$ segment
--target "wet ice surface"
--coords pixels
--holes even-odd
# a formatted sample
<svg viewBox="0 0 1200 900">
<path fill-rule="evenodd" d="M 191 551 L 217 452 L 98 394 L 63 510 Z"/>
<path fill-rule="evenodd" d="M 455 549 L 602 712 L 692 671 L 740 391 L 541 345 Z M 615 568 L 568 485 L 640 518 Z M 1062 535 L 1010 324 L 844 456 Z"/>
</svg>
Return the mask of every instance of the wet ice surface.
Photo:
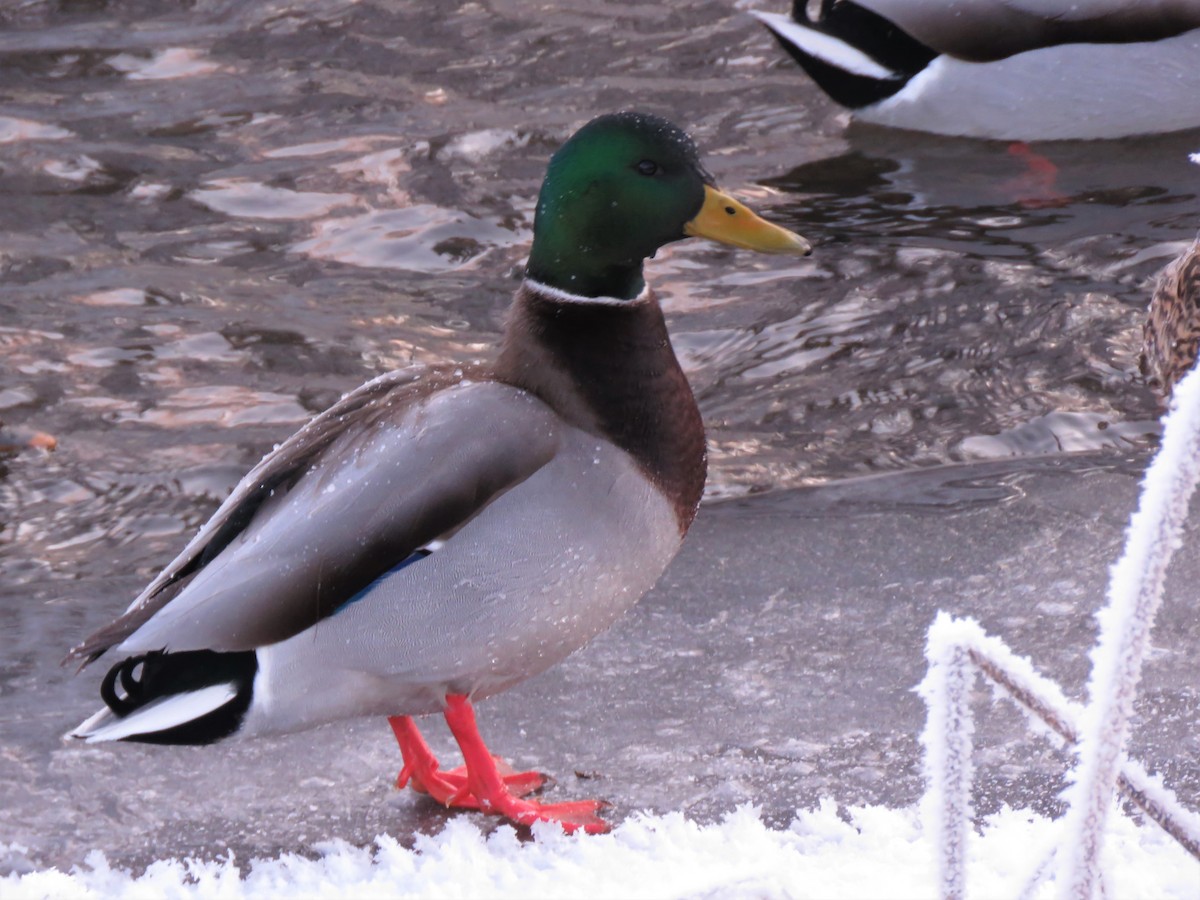
<svg viewBox="0 0 1200 900">
<path fill-rule="evenodd" d="M 469 360 L 489 353 L 528 244 L 536 187 L 552 148 L 590 115 L 632 105 L 666 114 L 693 132 L 716 179 L 818 244 L 811 260 L 777 260 L 690 242 L 665 249 L 649 268 L 710 428 L 712 498 L 767 495 L 708 507 L 663 583 L 628 618 L 567 664 L 480 708 L 494 749 L 559 777 L 552 798 L 598 794 L 615 801 L 618 821 L 636 809 L 681 810 L 707 821 L 750 799 L 776 824 L 821 798 L 906 805 L 918 796 L 919 681 L 924 630 L 938 607 L 975 616 L 1079 695 L 1108 564 L 1115 560 L 1157 410 L 1136 374 L 1136 349 L 1151 277 L 1197 231 L 1195 135 L 1094 144 L 1039 144 L 1031 150 L 854 128 L 850 132 L 749 19 L 722 3 L 562 4 L 549 16 L 518 3 L 463 4 L 431 21 L 423 11 L 317 0 L 301 4 L 196 4 L 182 12 L 139 3 L 21 4 L 0 33 L 0 419 L 59 438 L 56 455 L 0 458 L 0 839 L 31 848 L 9 866 L 72 864 L 93 846 L 128 864 L 173 854 L 276 853 L 335 836 L 356 842 L 438 828 L 446 815 L 390 788 L 399 760 L 384 722 L 358 722 L 215 749 L 63 746 L 58 737 L 94 708 L 97 673 L 76 678 L 56 665 L 65 648 L 116 613 L 178 550 L 245 470 L 311 414 L 377 372 L 415 360 Z M 1182 553 L 1158 628 L 1133 751 L 1195 807 L 1199 799 L 1194 618 L 1186 615 L 1191 554 Z M 1054 812 L 1063 762 L 1002 709 L 984 718 L 980 811 L 1005 802 Z M 1026 152 L 1044 154 L 1060 169 L 1053 184 L 1030 176 Z M 434 725 L 434 749 L 449 753 L 449 739 Z"/>
</svg>

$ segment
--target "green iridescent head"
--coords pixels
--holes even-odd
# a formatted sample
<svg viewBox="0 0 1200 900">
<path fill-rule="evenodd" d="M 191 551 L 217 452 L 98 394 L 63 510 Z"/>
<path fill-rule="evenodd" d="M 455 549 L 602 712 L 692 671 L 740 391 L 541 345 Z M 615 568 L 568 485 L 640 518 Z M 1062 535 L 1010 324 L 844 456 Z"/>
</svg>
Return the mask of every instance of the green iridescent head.
<svg viewBox="0 0 1200 900">
<path fill-rule="evenodd" d="M 661 117 L 635 112 L 624 112 L 597 117 L 577 131 L 552 158 L 539 196 L 534 225 L 534 241 L 525 274 L 531 279 L 580 296 L 633 299 L 644 289 L 642 262 L 668 243 L 694 235 L 770 252 L 808 253 L 808 245 L 798 236 L 763 221 L 740 204 L 715 189 L 711 178 L 702 168 L 695 145 L 686 133 Z"/>
</svg>

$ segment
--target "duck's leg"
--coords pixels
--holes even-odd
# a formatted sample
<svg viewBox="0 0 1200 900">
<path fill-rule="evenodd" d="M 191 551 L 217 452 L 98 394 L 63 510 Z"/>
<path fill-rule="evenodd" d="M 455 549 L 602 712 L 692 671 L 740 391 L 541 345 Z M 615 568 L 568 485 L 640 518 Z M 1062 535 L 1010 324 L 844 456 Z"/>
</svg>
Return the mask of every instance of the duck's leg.
<svg viewBox="0 0 1200 900">
<path fill-rule="evenodd" d="M 1025 208 L 1036 209 L 1066 206 L 1071 198 L 1057 189 L 1056 182 L 1059 169 L 1050 159 L 1032 150 L 1026 142 L 1018 141 L 1009 145 L 1008 153 L 1024 162 L 1026 169 L 1022 174 L 1002 184 L 1001 188 L 1010 200 L 1014 200 Z"/>
<path fill-rule="evenodd" d="M 416 791 L 427 794 L 443 805 L 463 808 L 480 809 L 480 803 L 468 788 L 467 771 L 465 765 L 446 771 L 441 771 L 437 760 L 410 716 L 388 717 L 405 763 L 397 777 L 396 788 L 403 788 L 408 784 Z M 507 789 L 516 796 L 522 797 L 539 789 L 546 784 L 547 776 L 537 772 L 516 772 L 502 760 L 496 759 L 495 764 Z"/>
<path fill-rule="evenodd" d="M 465 775 L 455 776 L 454 769 L 445 774 L 439 770 L 439 764 L 410 715 L 387 718 L 400 749 L 403 760 L 403 766 L 396 780 L 396 788 L 403 788 L 410 784 L 415 791 L 428 794 L 444 806 L 459 792 L 465 783 Z"/>
<path fill-rule="evenodd" d="M 605 801 L 591 800 L 546 804 L 524 799 L 511 789 L 509 780 L 498 766 L 498 760 L 490 753 L 478 731 L 473 708 L 468 697 L 461 695 L 447 695 L 444 716 L 463 754 L 466 772 L 467 790 L 482 811 L 501 815 L 519 824 L 529 825 L 536 821 L 556 821 L 569 833 L 582 829 L 588 833 L 607 833 L 612 827 L 597 815 L 598 811 L 608 805 Z"/>
</svg>

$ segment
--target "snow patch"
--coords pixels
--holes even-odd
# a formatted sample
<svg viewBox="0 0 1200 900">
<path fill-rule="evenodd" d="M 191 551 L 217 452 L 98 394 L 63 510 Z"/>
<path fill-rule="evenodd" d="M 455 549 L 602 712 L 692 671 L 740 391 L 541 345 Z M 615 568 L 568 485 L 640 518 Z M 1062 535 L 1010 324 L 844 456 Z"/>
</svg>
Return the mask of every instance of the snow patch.
<svg viewBox="0 0 1200 900">
<path fill-rule="evenodd" d="M 236 899 L 269 897 L 522 898 L 751 898 L 758 899 L 937 897 L 938 885 L 930 837 L 920 829 L 916 810 L 869 807 L 840 810 L 827 799 L 816 810 L 801 812 L 786 831 L 767 827 L 753 807 L 740 807 L 719 823 L 702 826 L 679 814 L 633 817 L 607 836 L 567 837 L 553 826 L 535 826 L 535 841 L 520 841 L 513 829 L 503 825 L 487 837 L 467 819 L 454 819 L 437 836 L 418 835 L 411 850 L 385 835 L 368 849 L 334 841 L 318 847 L 319 859 L 291 855 L 239 864 L 233 857 L 217 862 L 163 859 L 136 876 L 110 865 L 98 850 L 70 874 L 48 869 L 0 879 L 0 893 L 8 900 L 163 897 Z M 1198 866 L 1186 853 L 1157 828 L 1141 828 L 1119 815 L 1108 826 L 1113 897 L 1194 898 Z M 1006 809 L 989 818 L 968 840 L 972 878 L 967 891 L 979 896 L 1017 896 L 1025 879 L 1030 847 L 1045 847 L 1059 826 L 1034 814 Z M 1037 896 L 1054 896 L 1052 881 Z"/>
</svg>

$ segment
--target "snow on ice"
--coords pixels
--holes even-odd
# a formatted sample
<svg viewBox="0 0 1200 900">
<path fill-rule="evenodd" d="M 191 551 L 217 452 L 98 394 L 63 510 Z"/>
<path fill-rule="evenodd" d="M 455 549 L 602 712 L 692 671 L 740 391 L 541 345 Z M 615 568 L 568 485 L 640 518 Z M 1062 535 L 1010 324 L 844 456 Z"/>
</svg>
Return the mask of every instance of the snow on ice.
<svg viewBox="0 0 1200 900">
<path fill-rule="evenodd" d="M 939 893 L 931 838 L 921 830 L 916 811 L 873 807 L 842 810 L 829 801 L 816 810 L 800 813 L 788 830 L 765 827 L 754 808 L 741 807 L 717 824 L 701 827 L 677 813 L 633 818 L 605 836 L 567 837 L 550 826 L 535 826 L 535 841 L 521 842 L 511 828 L 502 827 L 486 837 L 467 819 L 452 820 L 437 836 L 418 836 L 411 851 L 385 835 L 366 850 L 338 842 L 318 847 L 319 859 L 286 856 L 271 860 L 208 862 L 161 860 L 136 877 L 108 866 L 102 854 L 93 852 L 86 866 L 72 872 L 42 871 L 0 880 L 0 897 L 9 900 L 121 898 L 337 898 L 354 896 L 408 898 L 613 898 L 931 898 Z M 1113 898 L 1195 898 L 1200 881 L 1198 863 L 1158 828 L 1139 826 L 1119 814 L 1109 820 L 1105 857 L 1106 884 Z M 1015 897 L 1030 880 L 1040 850 L 1056 841 L 1061 824 L 1023 812 L 1006 810 L 986 819 L 981 834 L 969 833 L 967 894 L 986 897 Z M 1032 897 L 1057 897 L 1054 881 L 1043 881 Z"/>
</svg>

